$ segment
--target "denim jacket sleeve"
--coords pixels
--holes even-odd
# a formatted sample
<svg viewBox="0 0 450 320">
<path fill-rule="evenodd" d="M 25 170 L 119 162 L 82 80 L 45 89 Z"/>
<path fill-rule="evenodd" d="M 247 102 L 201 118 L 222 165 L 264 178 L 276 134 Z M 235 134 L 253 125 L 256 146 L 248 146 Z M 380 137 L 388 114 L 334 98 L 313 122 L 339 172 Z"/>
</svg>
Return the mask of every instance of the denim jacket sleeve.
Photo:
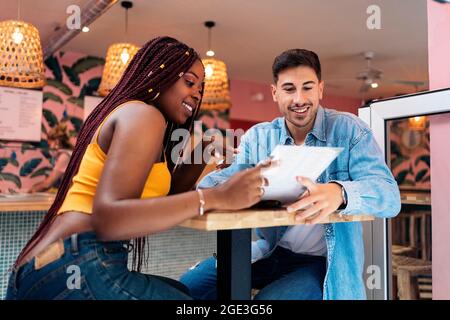
<svg viewBox="0 0 450 320">
<path fill-rule="evenodd" d="M 350 146 L 349 169 L 349 175 L 350 181 L 335 181 L 343 186 L 347 195 L 347 207 L 340 213 L 353 215 L 364 214 L 368 214 L 380 218 L 387 218 L 396 216 L 399 213 L 401 205 L 399 189 L 397 184 L 391 172 L 387 166 L 382 156 L 382 153 L 372 134 L 371 130 L 366 128 L 359 135 Z"/>
</svg>

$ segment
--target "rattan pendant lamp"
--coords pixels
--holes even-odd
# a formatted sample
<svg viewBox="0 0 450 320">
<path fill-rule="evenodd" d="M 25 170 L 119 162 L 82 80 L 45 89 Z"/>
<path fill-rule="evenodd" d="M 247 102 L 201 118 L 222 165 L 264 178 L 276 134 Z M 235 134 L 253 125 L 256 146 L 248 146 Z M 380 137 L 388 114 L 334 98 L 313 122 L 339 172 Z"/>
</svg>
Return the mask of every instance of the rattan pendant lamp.
<svg viewBox="0 0 450 320">
<path fill-rule="evenodd" d="M 229 91 L 229 86 L 226 66 L 224 62 L 215 58 L 213 58 L 215 54 L 211 45 L 211 30 L 215 25 L 215 21 L 207 21 L 203 24 L 208 28 L 208 50 L 205 54 L 209 57 L 201 60 L 205 67 L 205 88 L 201 108 L 207 110 L 226 110 L 231 107 L 231 103 Z"/>
<path fill-rule="evenodd" d="M 101 82 L 99 86 L 98 92 L 100 96 L 105 96 L 112 90 L 119 80 L 129 63 L 140 48 L 134 44 L 123 42 L 125 43 L 117 43 L 113 44 L 108 48 L 106 58 L 105 64 L 102 75 Z M 131 1 L 122 1 L 121 5 L 125 10 L 125 35 L 127 35 L 128 23 L 128 9 L 132 8 L 133 4 Z"/>
<path fill-rule="evenodd" d="M 16 87 L 21 88 L 42 88 L 45 84 L 45 74 L 42 49 L 39 33 L 36 27 L 29 23 L 20 20 L 20 1 L 18 7 L 18 20 L 8 20 L 0 22 L 0 86 Z"/>
</svg>

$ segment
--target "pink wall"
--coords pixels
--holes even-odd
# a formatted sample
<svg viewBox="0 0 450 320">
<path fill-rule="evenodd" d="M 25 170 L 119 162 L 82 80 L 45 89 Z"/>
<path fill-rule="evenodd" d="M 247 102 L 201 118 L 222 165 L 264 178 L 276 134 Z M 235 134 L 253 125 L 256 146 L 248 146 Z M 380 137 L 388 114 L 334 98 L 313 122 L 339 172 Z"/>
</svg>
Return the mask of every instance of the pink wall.
<svg viewBox="0 0 450 320">
<path fill-rule="evenodd" d="M 269 121 L 280 116 L 277 104 L 272 99 L 270 84 L 266 83 L 261 83 L 243 80 L 231 80 L 230 89 L 231 87 L 231 93 L 232 107 L 230 110 L 230 120 L 243 120 L 249 122 L 256 122 Z M 330 96 L 325 93 L 324 98 L 321 102 L 322 105 L 326 107 L 357 114 L 358 107 L 361 105 L 361 101 L 358 99 L 344 97 Z M 261 101 L 256 101 L 259 94 L 264 99 Z"/>
<path fill-rule="evenodd" d="M 270 84 L 241 80 L 236 80 L 232 79 L 230 85 L 230 92 L 232 104 L 232 108 L 230 110 L 230 119 L 236 119 L 257 122 L 269 121 L 276 117 L 280 116 L 277 105 L 273 102 L 270 88 Z M 263 101 L 252 101 L 252 96 L 257 94 L 263 94 Z"/>
<path fill-rule="evenodd" d="M 432 256 L 433 294 L 433 299 L 450 299 L 450 256 L 448 243 L 450 242 L 450 236 L 449 232 L 450 224 L 450 200 L 449 202 L 450 186 L 449 174 L 450 172 L 450 152 L 448 147 L 450 134 L 450 114 L 431 116 L 430 119 L 431 123 L 430 127 L 431 165 L 431 185 L 432 207 Z"/>
<path fill-rule="evenodd" d="M 102 72 L 104 63 L 102 58 L 87 56 L 81 53 L 57 51 L 46 65 L 45 75 L 48 82 L 42 89 L 44 94 L 43 101 L 43 107 L 41 143 L 47 141 L 47 132 L 54 126 L 47 119 L 53 119 L 52 123 L 61 121 L 65 109 L 70 120 L 67 127 L 74 133 L 71 143 L 76 144 L 76 130 L 74 123 L 81 123 L 83 118 L 83 99 L 86 91 L 94 86 L 95 90 Z M 45 155 L 48 147 L 31 145 L 27 142 L 14 142 L 2 141 L 0 148 L 0 159 L 8 159 L 8 164 L 0 169 L 0 173 L 7 174 L 15 179 L 2 180 L 0 175 L 0 193 L 19 192 L 27 192 L 34 184 L 44 180 L 45 176 L 52 168 L 50 161 Z M 34 162 L 39 164 L 33 168 L 29 165 Z M 21 170 L 31 167 L 26 174 Z M 55 151 L 49 151 L 50 155 L 54 157 Z M 16 162 L 10 160 L 16 158 Z M 43 172 L 44 168 L 49 170 Z M 68 72 L 72 75 L 69 78 Z"/>
<path fill-rule="evenodd" d="M 432 244 L 433 260 L 432 264 L 433 284 L 433 299 L 450 299 L 450 255 L 448 245 L 450 241 L 450 235 L 449 231 L 450 223 L 450 181 L 448 177 L 450 170 L 450 152 L 449 148 L 450 126 L 450 114 L 444 114 L 430 117 L 431 177 L 432 217 Z M 430 89 L 436 89 L 450 87 L 450 43 L 449 39 L 450 23 L 450 5 L 440 4 L 432 0 L 428 0 L 428 48 Z"/>
<path fill-rule="evenodd" d="M 361 107 L 362 103 L 361 99 L 356 98 L 337 96 L 335 96 L 327 95 L 325 91 L 324 96 L 324 97 L 321 103 L 324 107 L 326 107 L 340 111 L 348 112 L 352 113 L 356 115 L 358 114 L 358 108 Z"/>
</svg>

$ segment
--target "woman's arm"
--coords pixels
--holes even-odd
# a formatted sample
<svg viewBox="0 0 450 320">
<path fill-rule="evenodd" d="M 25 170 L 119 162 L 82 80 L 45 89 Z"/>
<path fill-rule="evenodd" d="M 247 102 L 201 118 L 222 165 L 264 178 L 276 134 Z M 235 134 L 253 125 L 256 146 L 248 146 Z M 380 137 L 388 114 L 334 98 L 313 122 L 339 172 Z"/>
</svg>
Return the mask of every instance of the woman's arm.
<svg viewBox="0 0 450 320">
<path fill-rule="evenodd" d="M 140 199 L 141 194 L 153 163 L 159 160 L 165 128 L 165 120 L 161 113 L 154 107 L 146 107 L 141 104 L 138 106 L 119 109 L 108 121 L 114 121 L 112 137 L 109 146 L 102 146 L 107 156 L 94 199 L 93 216 L 93 227 L 99 238 L 103 240 L 121 240 L 139 237 L 165 230 L 177 225 L 183 221 L 199 215 L 199 197 L 197 192 L 193 191 L 172 196 L 144 199 Z M 209 210 L 218 208 L 226 209 L 240 208 L 250 206 L 259 200 L 260 170 L 252 170 L 237 177 L 227 185 L 204 191 L 206 205 L 204 210 Z M 237 197 L 236 201 L 229 203 L 230 197 Z M 101 146 L 103 130 L 98 140 Z M 242 189 L 249 190 L 243 193 Z"/>
</svg>

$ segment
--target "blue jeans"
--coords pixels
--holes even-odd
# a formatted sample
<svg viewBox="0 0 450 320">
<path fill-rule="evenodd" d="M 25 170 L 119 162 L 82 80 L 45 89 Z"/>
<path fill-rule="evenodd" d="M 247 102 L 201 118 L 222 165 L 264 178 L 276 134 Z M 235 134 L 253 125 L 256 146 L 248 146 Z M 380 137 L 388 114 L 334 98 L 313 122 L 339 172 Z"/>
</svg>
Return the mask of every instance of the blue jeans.
<svg viewBox="0 0 450 320">
<path fill-rule="evenodd" d="M 319 256 L 312 256 L 294 253 L 281 247 L 277 247 L 273 253 L 267 258 L 259 260 L 252 264 L 252 288 L 260 290 L 254 298 L 256 300 L 322 300 L 323 295 L 322 291 L 324 278 L 326 271 L 326 258 Z M 213 300 L 217 299 L 216 286 L 216 258 L 210 257 L 183 275 L 180 280 L 183 284 L 187 286 L 193 298 L 199 300 Z"/>
<path fill-rule="evenodd" d="M 127 269 L 128 255 L 128 242 L 119 241 L 113 242 L 99 242 L 92 231 L 80 234 L 75 234 L 63 241 L 63 252 L 61 257 L 55 260 L 50 258 L 48 263 L 39 268 L 39 257 L 38 261 L 38 268 L 35 267 L 36 257 L 11 273 L 7 290 L 6 300 L 27 299 L 51 299 L 86 300 L 104 299 L 117 300 L 126 299 L 135 300 L 139 299 L 160 300 L 181 300 L 192 299 L 188 294 L 187 288 L 176 280 L 132 271 Z"/>
</svg>

